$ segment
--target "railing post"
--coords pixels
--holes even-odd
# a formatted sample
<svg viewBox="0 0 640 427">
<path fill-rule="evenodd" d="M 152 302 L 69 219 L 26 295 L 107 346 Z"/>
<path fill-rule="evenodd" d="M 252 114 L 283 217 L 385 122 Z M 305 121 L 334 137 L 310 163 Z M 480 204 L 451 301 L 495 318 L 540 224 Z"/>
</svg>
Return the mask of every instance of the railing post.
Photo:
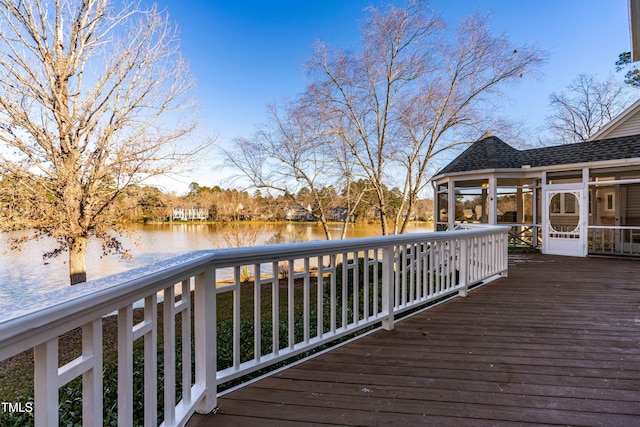
<svg viewBox="0 0 640 427">
<path fill-rule="evenodd" d="M 506 241 L 508 234 L 504 233 L 496 236 L 497 242 L 500 248 L 501 263 L 502 269 L 500 273 L 501 277 L 508 277 L 508 241 Z M 502 236 L 502 238 L 499 237 Z"/>
<path fill-rule="evenodd" d="M 98 319 L 87 324 L 82 327 L 82 345 L 84 357 L 91 357 L 92 363 L 92 368 L 83 374 L 83 416 L 82 421 L 84 426 L 102 426 L 103 412 L 103 364 L 102 331 L 102 319 Z"/>
<path fill-rule="evenodd" d="M 57 337 L 35 347 L 34 348 L 34 397 L 35 427 L 57 426 L 59 418 L 58 411 L 59 388 L 58 385 L 58 339 Z"/>
<path fill-rule="evenodd" d="M 133 333 L 132 329 L 133 321 L 133 309 L 131 304 L 119 309 L 117 318 L 118 324 L 118 425 L 133 425 Z"/>
<path fill-rule="evenodd" d="M 206 414 L 212 412 L 217 406 L 217 326 L 216 303 L 216 288 L 215 271 L 214 267 L 209 267 L 204 272 L 197 275 L 195 279 L 195 296 L 194 300 L 195 310 L 195 359 L 196 383 L 204 387 L 204 395 L 196 409 L 197 413 Z"/>
<path fill-rule="evenodd" d="M 167 425 L 175 425 L 176 419 L 175 409 L 176 403 L 175 389 L 176 379 L 176 365 L 175 344 L 176 340 L 175 319 L 175 290 L 173 284 L 163 290 L 163 297 L 164 301 L 163 306 L 163 335 L 164 340 L 163 345 L 164 367 L 164 420 Z"/>
<path fill-rule="evenodd" d="M 391 246 L 383 248 L 382 283 L 382 311 L 387 313 L 387 317 L 382 320 L 382 328 L 386 330 L 392 330 L 394 327 L 394 276 L 394 246 Z"/>
<path fill-rule="evenodd" d="M 468 266 L 470 262 L 469 255 L 468 246 L 469 238 L 464 238 L 460 240 L 460 251 L 458 256 L 459 280 L 458 286 L 462 286 L 457 294 L 461 297 L 466 297 L 468 293 Z"/>
</svg>

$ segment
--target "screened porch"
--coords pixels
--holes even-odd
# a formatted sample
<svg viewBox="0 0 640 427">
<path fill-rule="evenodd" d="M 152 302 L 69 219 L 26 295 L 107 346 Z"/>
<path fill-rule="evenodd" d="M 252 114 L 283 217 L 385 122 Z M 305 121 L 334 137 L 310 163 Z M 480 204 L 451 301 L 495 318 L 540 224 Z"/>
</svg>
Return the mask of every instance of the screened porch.
<svg viewBox="0 0 640 427">
<path fill-rule="evenodd" d="M 534 175 L 527 167 L 517 173 L 479 173 L 441 179 L 434 183 L 435 195 L 436 230 L 456 229 L 462 224 L 472 223 L 510 226 L 509 243 L 511 249 L 539 249 L 546 253 L 552 252 L 553 248 L 544 246 L 546 235 L 548 244 L 554 243 L 554 239 L 560 239 L 571 246 L 583 245 L 580 255 L 593 254 L 640 256 L 640 171 L 636 165 L 627 167 L 540 171 Z"/>
</svg>

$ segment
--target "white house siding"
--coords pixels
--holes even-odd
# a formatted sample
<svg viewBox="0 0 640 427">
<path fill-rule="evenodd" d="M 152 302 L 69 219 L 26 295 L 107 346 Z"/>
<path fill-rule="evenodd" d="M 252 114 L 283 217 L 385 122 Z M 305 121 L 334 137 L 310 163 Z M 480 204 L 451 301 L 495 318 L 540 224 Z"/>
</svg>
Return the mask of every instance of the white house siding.
<svg viewBox="0 0 640 427">
<path fill-rule="evenodd" d="M 208 219 L 209 214 L 208 209 L 202 208 L 174 208 L 173 215 L 173 220 L 204 220 Z"/>
<path fill-rule="evenodd" d="M 640 112 L 636 112 L 636 113 L 629 117 L 625 120 L 613 128 L 610 132 L 606 133 L 604 137 L 608 139 L 618 137 L 628 136 L 640 134 Z"/>
</svg>

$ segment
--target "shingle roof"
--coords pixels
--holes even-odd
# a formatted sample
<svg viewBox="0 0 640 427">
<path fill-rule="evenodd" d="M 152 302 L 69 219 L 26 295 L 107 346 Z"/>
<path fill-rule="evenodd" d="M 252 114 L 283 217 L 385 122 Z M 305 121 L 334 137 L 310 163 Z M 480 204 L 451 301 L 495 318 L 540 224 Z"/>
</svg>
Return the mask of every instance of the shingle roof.
<svg viewBox="0 0 640 427">
<path fill-rule="evenodd" d="M 636 158 L 640 158 L 640 135 L 627 136 L 601 140 L 524 150 L 518 150 L 510 146 L 495 136 L 491 135 L 477 141 L 440 171 L 437 175 L 489 169 L 502 169 L 521 168 L 524 164 L 532 167 L 584 163 L 600 161 Z"/>
</svg>

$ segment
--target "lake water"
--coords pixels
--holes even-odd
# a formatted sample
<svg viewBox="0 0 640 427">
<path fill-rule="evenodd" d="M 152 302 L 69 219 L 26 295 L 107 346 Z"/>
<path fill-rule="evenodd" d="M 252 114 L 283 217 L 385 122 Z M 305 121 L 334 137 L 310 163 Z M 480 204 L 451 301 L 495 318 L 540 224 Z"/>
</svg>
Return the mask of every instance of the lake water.
<svg viewBox="0 0 640 427">
<path fill-rule="evenodd" d="M 87 271 L 88 281 L 131 269 L 148 265 L 179 255 L 197 250 L 317 240 L 325 240 L 322 227 L 314 223 L 287 223 L 269 224 L 237 223 L 232 225 L 185 223 L 166 224 L 132 225 L 129 229 L 130 234 L 122 239 L 133 256 L 133 260 L 126 260 L 114 255 L 102 256 L 99 243 L 93 242 L 88 247 Z M 54 242 L 46 239 L 26 243 L 19 252 L 11 251 L 8 247 L 7 240 L 12 237 L 18 237 L 20 233 L 0 233 L 0 305 L 8 303 L 18 303 L 27 299 L 33 295 L 44 294 L 68 286 L 68 271 L 66 253 L 44 264 L 42 254 L 55 248 Z M 380 235 L 380 225 L 350 224 L 348 229 L 347 238 L 353 238 Z M 433 230 L 431 223 L 412 223 L 409 232 L 425 232 Z M 332 228 L 333 238 L 339 238 L 342 229 L 339 224 Z"/>
</svg>

